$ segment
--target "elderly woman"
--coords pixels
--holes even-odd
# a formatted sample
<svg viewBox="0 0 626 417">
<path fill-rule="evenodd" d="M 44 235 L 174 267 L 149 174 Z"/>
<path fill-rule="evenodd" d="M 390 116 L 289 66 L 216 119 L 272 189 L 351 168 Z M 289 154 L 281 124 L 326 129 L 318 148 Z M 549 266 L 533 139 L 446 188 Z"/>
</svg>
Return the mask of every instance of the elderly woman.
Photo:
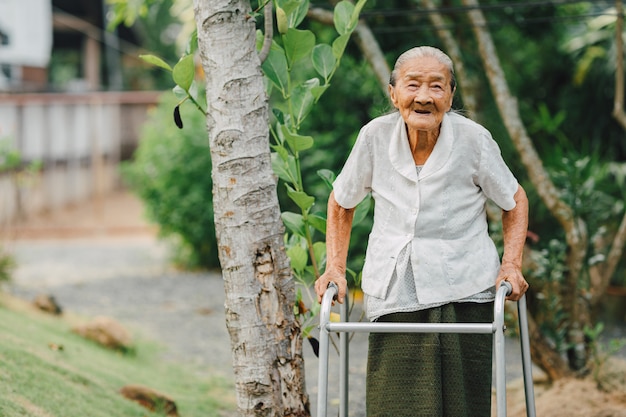
<svg viewBox="0 0 626 417">
<path fill-rule="evenodd" d="M 509 299 L 516 300 L 529 288 L 521 272 L 522 253 L 527 230 L 528 204 L 525 193 L 502 159 L 498 146 L 485 128 L 451 110 L 455 86 L 453 66 L 449 57 L 438 49 L 424 46 L 411 49 L 399 56 L 391 75 L 389 93 L 396 112 L 375 119 L 362 128 L 353 149 L 333 187 L 328 204 L 327 240 L 327 268 L 314 285 L 320 299 L 330 282 L 338 285 L 338 302 L 343 302 L 346 290 L 345 271 L 354 207 L 370 192 L 375 200 L 374 224 L 369 239 L 362 278 L 366 314 L 369 320 L 384 322 L 492 322 L 495 290 L 505 279 L 513 286 Z M 492 336 L 488 334 L 415 334 L 371 333 L 369 339 L 366 404 L 368 416 L 482 416 L 490 416 Z M 504 252 L 501 263 L 495 246 L 489 236 L 485 207 L 487 200 L 491 200 L 502 209 Z"/>
</svg>

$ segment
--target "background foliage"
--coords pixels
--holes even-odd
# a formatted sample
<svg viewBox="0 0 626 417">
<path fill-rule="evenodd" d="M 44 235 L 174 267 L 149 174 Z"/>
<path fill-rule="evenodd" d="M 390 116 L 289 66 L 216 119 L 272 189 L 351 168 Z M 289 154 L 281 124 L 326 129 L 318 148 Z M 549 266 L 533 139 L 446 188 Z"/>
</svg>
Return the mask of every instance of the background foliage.
<svg viewBox="0 0 626 417">
<path fill-rule="evenodd" d="M 177 249 L 175 262 L 187 268 L 214 268 L 219 266 L 213 217 L 212 197 L 211 161 L 206 132 L 204 115 L 189 104 L 180 107 L 185 121 L 185 129 L 178 129 L 172 118 L 172 110 L 177 104 L 178 99 L 170 92 L 163 94 L 159 105 L 150 115 L 141 133 L 141 145 L 135 154 L 132 162 L 125 163 L 122 168 L 123 175 L 130 186 L 144 201 L 149 219 L 159 224 L 161 235 L 171 239 Z"/>
</svg>

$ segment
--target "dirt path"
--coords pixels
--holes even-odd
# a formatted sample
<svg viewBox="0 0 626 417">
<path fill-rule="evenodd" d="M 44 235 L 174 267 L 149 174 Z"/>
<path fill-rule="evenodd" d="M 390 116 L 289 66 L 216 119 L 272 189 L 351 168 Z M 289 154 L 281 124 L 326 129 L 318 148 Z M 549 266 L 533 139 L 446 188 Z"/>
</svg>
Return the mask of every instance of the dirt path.
<svg viewBox="0 0 626 417">
<path fill-rule="evenodd" d="M 168 248 L 156 238 L 156 228 L 144 221 L 141 201 L 126 192 L 112 194 L 101 205 L 88 204 L 30 219 L 12 228 L 5 243 L 14 254 L 19 264 L 12 283 L 6 288 L 10 293 L 29 300 L 42 293 L 54 295 L 65 310 L 90 317 L 101 315 L 113 317 L 128 327 L 139 337 L 149 338 L 162 344 L 164 359 L 179 363 L 191 364 L 201 373 L 218 374 L 234 382 L 229 337 L 225 326 L 223 281 L 220 272 L 186 273 L 172 269 L 168 261 Z M 538 403 L 546 413 L 537 415 L 555 417 L 578 415 L 582 416 L 625 417 L 623 402 L 611 403 L 606 398 L 589 391 L 594 389 L 575 382 L 563 385 L 547 394 L 542 389 Z M 350 378 L 350 416 L 364 417 L 364 387 L 366 336 L 360 333 L 351 341 Z M 510 416 L 521 416 L 526 414 L 514 411 L 524 404 L 516 380 L 521 374 L 517 341 L 508 341 L 507 346 L 507 381 L 514 381 L 508 390 Z M 315 411 L 318 362 L 309 345 L 305 343 L 304 350 L 308 391 Z M 334 410 L 338 402 L 336 378 L 329 387 L 330 410 Z M 336 359 L 331 353 L 330 371 L 338 369 Z M 612 407 L 609 412 L 602 414 L 602 403 Z M 577 402 L 584 396 L 581 391 L 587 390 L 587 401 Z M 558 415 L 559 410 L 568 411 Z M 567 404 L 560 407 L 553 404 Z"/>
</svg>

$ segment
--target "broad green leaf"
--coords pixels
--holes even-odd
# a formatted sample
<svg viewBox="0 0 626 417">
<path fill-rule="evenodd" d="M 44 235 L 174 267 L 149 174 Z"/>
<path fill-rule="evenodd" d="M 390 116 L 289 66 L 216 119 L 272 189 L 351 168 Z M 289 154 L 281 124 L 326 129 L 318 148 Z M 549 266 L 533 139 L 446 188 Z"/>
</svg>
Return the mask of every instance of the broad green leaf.
<svg viewBox="0 0 626 417">
<path fill-rule="evenodd" d="M 324 234 L 326 233 L 326 219 L 318 215 L 314 214 L 310 214 L 308 217 L 308 223 L 317 230 Z"/>
<path fill-rule="evenodd" d="M 336 59 L 339 60 L 342 56 L 344 52 L 348 42 L 350 38 L 350 34 L 345 34 L 340 36 L 333 41 L 332 48 L 333 53 Z"/>
<path fill-rule="evenodd" d="M 256 36 L 256 50 L 259 51 L 261 50 L 264 42 L 264 33 L 259 29 L 257 29 L 255 34 Z"/>
<path fill-rule="evenodd" d="M 340 35 L 348 34 L 352 31 L 351 24 L 352 17 L 355 7 L 352 3 L 344 0 L 338 3 L 335 7 L 333 17 L 334 24 L 335 28 Z"/>
<path fill-rule="evenodd" d="M 300 246 L 292 246 L 286 251 L 289 258 L 291 262 L 291 266 L 296 272 L 301 273 L 303 272 L 307 265 L 308 260 L 308 256 L 306 250 Z"/>
<path fill-rule="evenodd" d="M 154 55 L 139 55 L 139 58 L 146 62 L 156 66 L 160 67 L 169 71 L 173 71 L 170 65 L 160 58 Z"/>
<path fill-rule="evenodd" d="M 311 93 L 313 96 L 316 103 L 323 94 L 330 86 L 330 84 L 325 84 L 325 85 L 314 87 L 311 89 Z"/>
<path fill-rule="evenodd" d="M 297 213 L 289 212 L 284 212 L 280 214 L 283 221 L 288 230 L 289 230 L 296 235 L 303 237 L 306 237 L 305 231 L 305 227 L 302 215 Z"/>
<path fill-rule="evenodd" d="M 283 136 L 293 152 L 297 152 L 302 151 L 308 149 L 312 147 L 314 143 L 314 139 L 310 136 L 303 136 L 296 134 L 291 133 L 286 126 L 281 125 L 280 127 Z"/>
<path fill-rule="evenodd" d="M 292 92 L 291 99 L 292 99 L 293 115 L 295 119 L 294 122 L 297 126 L 304 120 L 311 110 L 315 102 L 315 98 L 312 92 L 312 88 L 319 87 L 319 78 L 313 78 L 297 86 Z"/>
<path fill-rule="evenodd" d="M 262 64 L 262 68 L 265 74 L 279 90 L 285 96 L 287 92 L 288 78 L 288 72 L 287 61 L 285 55 L 284 50 L 275 43 L 274 42 L 267 58 Z"/>
<path fill-rule="evenodd" d="M 331 190 L 333 189 L 333 185 L 332 185 L 336 177 L 336 175 L 331 171 L 327 169 L 321 169 L 317 171 L 318 175 Z"/>
<path fill-rule="evenodd" d="M 275 107 L 272 108 L 272 113 L 275 118 L 276 118 L 277 122 L 281 124 L 285 124 L 285 116 L 284 112 L 279 109 Z"/>
<path fill-rule="evenodd" d="M 294 157 L 290 155 L 288 155 L 286 160 L 282 159 L 282 156 L 275 152 L 271 154 L 271 163 L 273 171 L 280 179 L 288 183 L 293 183 L 297 178 L 297 170 Z"/>
<path fill-rule="evenodd" d="M 180 86 L 183 90 L 188 91 L 194 79 L 195 74 L 195 70 L 194 59 L 193 55 L 187 55 L 182 58 L 179 61 L 174 67 L 172 73 L 173 79 L 176 84 Z"/>
<path fill-rule="evenodd" d="M 312 55 L 312 61 L 314 69 L 327 81 L 329 77 L 333 72 L 337 61 L 330 46 L 326 44 L 318 44 L 313 48 Z"/>
<path fill-rule="evenodd" d="M 273 172 L 282 180 L 287 182 L 291 182 L 291 179 L 285 163 L 277 153 L 271 153 L 271 164 Z"/>
<path fill-rule="evenodd" d="M 371 205 L 371 197 L 372 196 L 368 195 L 357 205 L 354 213 L 353 224 L 354 226 L 362 221 L 368 216 Z"/>
<path fill-rule="evenodd" d="M 175 85 L 172 90 L 176 98 L 181 99 L 181 100 L 186 98 L 188 95 L 186 91 L 182 89 L 183 88 L 178 85 Z"/>
<path fill-rule="evenodd" d="M 315 201 L 315 198 L 301 191 L 297 191 L 287 184 L 286 183 L 287 192 L 288 196 L 295 202 L 298 207 L 305 211 L 312 207 Z"/>
<path fill-rule="evenodd" d="M 313 245 L 313 250 L 314 254 L 318 267 L 318 268 L 322 269 L 325 263 L 326 259 L 326 255 L 327 251 L 325 242 L 315 242 Z"/>
<path fill-rule="evenodd" d="M 192 55 L 195 53 L 198 48 L 198 43 L 197 30 L 194 30 L 190 37 L 190 38 L 186 47 L 186 54 L 188 55 Z"/>
<path fill-rule="evenodd" d="M 304 57 L 310 56 L 315 44 L 315 36 L 312 31 L 293 29 L 291 27 L 283 37 L 283 41 L 288 64 L 289 67 L 291 68 L 295 62 Z"/>
<path fill-rule="evenodd" d="M 278 145 L 272 145 L 271 147 L 280 157 L 283 161 L 287 161 L 289 155 L 287 150 L 284 146 Z"/>
<path fill-rule="evenodd" d="M 283 35 L 287 33 L 289 26 L 288 22 L 287 15 L 284 9 L 280 7 L 276 7 L 276 20 L 278 32 Z"/>
<path fill-rule="evenodd" d="M 300 25 L 306 16 L 307 12 L 309 8 L 309 0 L 276 0 L 277 7 L 282 8 L 287 16 L 288 26 L 290 28 L 294 28 Z"/>
</svg>

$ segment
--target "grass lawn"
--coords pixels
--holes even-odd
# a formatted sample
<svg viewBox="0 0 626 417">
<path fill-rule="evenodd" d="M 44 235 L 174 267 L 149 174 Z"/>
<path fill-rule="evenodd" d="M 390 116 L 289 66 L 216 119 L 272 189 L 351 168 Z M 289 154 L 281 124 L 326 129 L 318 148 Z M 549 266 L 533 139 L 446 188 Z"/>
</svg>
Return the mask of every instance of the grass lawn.
<svg viewBox="0 0 626 417">
<path fill-rule="evenodd" d="M 164 415 L 157 412 L 150 412 L 139 405 L 121 396 L 118 392 L 125 384 L 140 384 L 164 393 L 175 401 L 181 417 L 231 416 L 235 414 L 235 401 L 233 384 L 220 377 L 199 376 L 191 367 L 179 364 L 165 363 L 159 358 L 159 346 L 149 341 L 137 341 L 134 353 L 122 353 L 108 350 L 71 332 L 71 327 L 80 319 L 65 316 L 57 317 L 37 311 L 28 304 L 0 292 L 0 417 L 147 417 Z"/>
</svg>

